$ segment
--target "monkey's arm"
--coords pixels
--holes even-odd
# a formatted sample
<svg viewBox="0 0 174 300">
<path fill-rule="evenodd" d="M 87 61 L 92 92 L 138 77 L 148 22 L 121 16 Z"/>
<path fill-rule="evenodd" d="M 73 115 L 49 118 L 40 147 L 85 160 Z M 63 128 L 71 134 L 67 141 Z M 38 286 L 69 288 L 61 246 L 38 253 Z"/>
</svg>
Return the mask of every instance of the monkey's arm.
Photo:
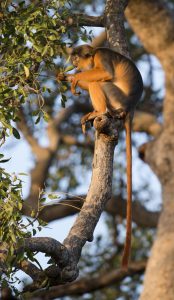
<svg viewBox="0 0 174 300">
<path fill-rule="evenodd" d="M 104 70 L 96 68 L 93 69 L 81 72 L 75 74 L 71 74 L 67 75 L 62 73 L 59 73 L 57 76 L 57 80 L 60 81 L 66 81 L 71 82 L 71 91 L 73 94 L 78 95 L 78 93 L 76 93 L 76 88 L 77 84 L 80 88 L 87 90 L 88 90 L 88 84 L 91 82 L 103 81 L 101 82 L 112 80 L 113 78 L 111 74 Z"/>
<path fill-rule="evenodd" d="M 69 75 L 62 73 L 57 74 L 57 80 L 62 81 L 67 81 L 72 82 L 77 84 L 79 81 L 94 82 L 99 81 L 103 81 L 101 82 L 112 80 L 113 76 L 106 71 L 101 69 L 95 68 L 97 69 L 93 69 L 85 71 L 84 71 L 74 74 L 69 74 Z"/>
<path fill-rule="evenodd" d="M 112 75 L 103 69 L 94 68 L 94 69 L 89 70 L 85 71 L 75 74 L 74 75 L 71 82 L 71 92 L 74 94 L 76 94 L 76 87 L 77 85 L 83 88 L 80 82 L 86 83 L 93 82 L 102 81 L 102 82 L 111 80 L 113 79 Z"/>
<path fill-rule="evenodd" d="M 74 80 L 72 80 L 76 82 L 77 85 L 78 81 L 96 82 L 97 81 L 108 81 L 113 79 L 113 76 L 108 72 L 106 70 L 97 68 L 93 68 L 93 69 L 85 71 L 84 71 L 74 74 Z"/>
</svg>

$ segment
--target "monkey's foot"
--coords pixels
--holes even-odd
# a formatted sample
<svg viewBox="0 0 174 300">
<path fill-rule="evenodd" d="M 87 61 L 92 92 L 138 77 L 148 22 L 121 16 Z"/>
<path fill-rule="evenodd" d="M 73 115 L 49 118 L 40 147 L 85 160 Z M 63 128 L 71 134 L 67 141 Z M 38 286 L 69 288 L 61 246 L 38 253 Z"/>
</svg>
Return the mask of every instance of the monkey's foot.
<svg viewBox="0 0 174 300">
<path fill-rule="evenodd" d="M 83 134 L 86 134 L 86 123 L 84 123 L 80 126 L 82 126 L 82 130 Z"/>
<path fill-rule="evenodd" d="M 94 111 L 92 112 L 91 112 L 82 117 L 81 120 L 82 130 L 85 135 L 86 131 L 87 123 L 89 124 L 89 122 L 91 126 L 93 126 L 93 122 L 95 118 L 101 115 L 102 115 L 102 113 Z"/>
<path fill-rule="evenodd" d="M 82 93 L 79 91 L 78 92 L 74 89 L 71 89 L 72 94 L 76 96 L 78 96 Z"/>
<path fill-rule="evenodd" d="M 81 120 L 82 131 L 85 135 L 86 134 L 86 130 L 87 124 L 85 123 L 90 122 L 92 123 L 94 118 L 94 116 L 92 120 L 90 117 L 90 115 L 93 113 L 91 112 L 87 114 L 82 117 Z"/>
<path fill-rule="evenodd" d="M 124 120 L 125 119 L 127 114 L 126 115 L 126 111 L 121 108 L 119 109 L 118 109 L 114 111 L 112 111 L 112 115 L 115 119 L 119 119 Z"/>
</svg>

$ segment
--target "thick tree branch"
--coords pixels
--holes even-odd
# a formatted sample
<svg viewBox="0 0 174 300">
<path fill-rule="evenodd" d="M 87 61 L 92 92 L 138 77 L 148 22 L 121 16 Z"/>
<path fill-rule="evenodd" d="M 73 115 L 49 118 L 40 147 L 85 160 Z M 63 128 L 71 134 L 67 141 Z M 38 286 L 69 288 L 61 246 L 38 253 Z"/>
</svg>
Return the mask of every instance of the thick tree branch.
<svg viewBox="0 0 174 300">
<path fill-rule="evenodd" d="M 80 14 L 76 13 L 78 14 L 71 14 L 67 19 L 66 17 L 65 23 L 69 25 L 70 26 L 86 26 L 99 27 L 103 27 L 104 25 L 104 16 L 89 16 L 84 14 Z"/>
<path fill-rule="evenodd" d="M 128 3 L 128 0 L 114 0 L 116 1 L 111 0 L 107 0 L 106 2 L 105 11 L 105 24 L 107 35 L 107 39 L 111 48 L 116 51 L 130 58 L 130 54 L 129 54 L 124 25 L 124 11 Z"/>
<path fill-rule="evenodd" d="M 48 284 L 53 285 L 69 281 L 72 275 L 72 272 L 69 276 L 67 281 L 67 269 L 64 273 L 64 267 L 68 264 L 69 258 L 69 254 L 67 249 L 60 243 L 56 240 L 48 237 L 37 237 L 35 238 L 29 238 L 24 240 L 23 244 L 16 248 L 16 254 L 29 251 L 34 253 L 35 252 L 41 252 L 46 254 L 52 258 L 55 262 L 55 265 L 50 266 L 44 270 L 40 269 L 26 259 L 22 260 L 19 265 L 17 262 L 17 267 L 21 269 L 33 279 L 33 283 L 25 288 L 25 291 L 29 290 L 31 291 L 45 286 Z"/>
<path fill-rule="evenodd" d="M 94 121 L 94 125 L 97 130 L 96 137 L 94 157 L 93 164 L 93 169 L 92 178 L 89 190 L 84 204 L 75 223 L 71 229 L 69 234 L 67 238 L 65 239 L 64 244 L 70 252 L 73 260 L 71 264 L 76 264 L 80 257 L 82 248 L 86 241 L 92 241 L 93 237 L 93 232 L 101 214 L 107 201 L 111 198 L 112 188 L 113 157 L 114 153 L 115 144 L 118 137 L 116 128 L 118 128 L 118 123 L 116 127 L 116 123 L 110 120 L 106 116 L 102 115 L 101 117 L 97 117 Z"/>
<path fill-rule="evenodd" d="M 63 285 L 58 287 L 54 287 L 49 290 L 45 290 L 36 292 L 33 295 L 33 297 L 38 297 L 38 299 L 53 299 L 57 297 L 70 296 L 77 296 L 92 292 L 109 286 L 118 283 L 128 276 L 133 276 L 137 274 L 141 274 L 144 272 L 146 265 L 146 261 L 141 261 L 143 262 L 139 262 L 131 263 L 129 267 L 128 271 L 124 271 L 121 269 L 110 270 L 102 273 L 97 276 L 88 278 L 83 278 L 73 283 Z"/>
<path fill-rule="evenodd" d="M 27 260 L 22 260 L 19 265 L 17 265 L 19 269 L 20 269 L 32 278 L 33 281 L 38 281 L 38 279 L 42 280 L 42 282 L 45 278 L 45 276 L 43 272 L 35 265 Z"/>
<path fill-rule="evenodd" d="M 165 1 L 159 0 L 155 1 L 147 0 L 131 0 L 127 10 L 127 16 L 133 28 L 136 32 L 147 50 L 158 57 L 165 71 L 165 81 L 166 93 L 163 105 L 163 130 L 156 140 L 147 145 L 145 153 L 145 158 L 162 183 L 163 197 L 163 208 L 161 216 L 159 220 L 157 236 L 151 252 L 145 276 L 144 287 L 140 300 L 152 299 L 150 300 L 163 299 L 169 300 L 173 298 L 174 292 L 174 288 L 173 284 L 174 278 L 173 266 L 174 262 L 174 236 L 173 232 L 174 224 L 174 204 L 173 200 L 174 188 L 173 182 L 174 166 L 174 161 L 173 157 L 174 149 L 174 141 L 173 139 L 174 125 L 173 117 L 174 113 L 174 87 L 173 83 L 174 49 L 174 10 L 169 5 L 169 1 Z"/>
<path fill-rule="evenodd" d="M 168 6 L 167 1 L 158 0 L 154 1 L 148 0 L 130 0 L 128 6 L 126 10 L 126 16 L 129 22 L 133 29 L 139 37 L 142 42 L 144 46 L 149 52 L 154 54 L 161 59 L 162 54 L 169 51 L 171 46 L 173 47 L 174 39 L 174 32 L 173 30 L 174 26 L 174 22 L 173 13 L 170 7 Z"/>
<path fill-rule="evenodd" d="M 24 240 L 24 243 L 22 248 L 25 250 L 29 249 L 33 252 L 42 252 L 47 254 L 53 258 L 56 262 L 59 266 L 66 265 L 66 264 L 69 258 L 68 253 L 66 250 L 66 249 L 61 243 L 54 239 L 47 237 L 35 237 L 37 238 L 32 237 L 34 238 L 29 238 Z M 19 250 L 17 251 L 20 251 L 20 247 Z"/>
</svg>

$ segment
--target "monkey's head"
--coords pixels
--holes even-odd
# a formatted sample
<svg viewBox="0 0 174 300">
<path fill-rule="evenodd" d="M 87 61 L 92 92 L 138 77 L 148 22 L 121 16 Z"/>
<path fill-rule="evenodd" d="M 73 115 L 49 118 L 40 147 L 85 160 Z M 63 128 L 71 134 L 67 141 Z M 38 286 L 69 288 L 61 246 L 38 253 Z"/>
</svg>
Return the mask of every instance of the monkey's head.
<svg viewBox="0 0 174 300">
<path fill-rule="evenodd" d="M 86 45 L 79 46 L 73 49 L 72 53 L 71 54 L 71 61 L 73 65 L 78 69 L 76 70 L 88 70 L 92 68 L 94 63 L 93 60 L 94 52 L 94 48 L 89 45 L 85 44 Z"/>
</svg>

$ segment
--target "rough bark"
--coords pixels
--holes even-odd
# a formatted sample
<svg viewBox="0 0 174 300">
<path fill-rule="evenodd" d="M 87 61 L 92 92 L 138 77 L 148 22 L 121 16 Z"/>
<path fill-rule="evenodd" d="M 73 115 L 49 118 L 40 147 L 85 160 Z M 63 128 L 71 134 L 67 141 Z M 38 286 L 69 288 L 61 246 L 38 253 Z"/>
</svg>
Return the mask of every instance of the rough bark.
<svg viewBox="0 0 174 300">
<path fill-rule="evenodd" d="M 64 244 L 71 254 L 72 260 L 76 265 L 80 257 L 82 248 L 86 241 L 93 241 L 93 234 L 95 227 L 104 208 L 107 201 L 111 198 L 112 192 L 113 159 L 114 151 L 118 134 L 116 130 L 116 126 L 115 122 L 109 122 L 109 120 L 106 116 L 97 117 L 94 121 L 94 125 L 97 130 L 96 134 L 95 151 L 94 153 L 93 168 L 91 183 L 89 189 L 86 199 L 75 223 L 71 229 L 69 234 L 65 240 Z"/>
<path fill-rule="evenodd" d="M 107 0 L 106 2 L 105 13 L 104 12 L 105 18 L 105 24 L 107 36 L 107 40 L 109 44 L 110 48 L 128 57 L 130 57 L 127 44 L 125 31 L 124 24 L 124 11 L 128 3 L 128 0 L 114 0 L 116 1 L 111 0 Z"/>
<path fill-rule="evenodd" d="M 141 296 L 141 300 L 148 300 L 146 299 L 156 300 L 163 299 L 168 300 L 172 300 L 174 296 L 174 289 L 173 285 L 174 277 L 173 267 L 174 263 L 174 206 L 173 198 L 174 190 L 173 180 L 174 168 L 174 141 L 173 137 L 174 129 L 174 123 L 173 119 L 174 113 L 174 87 L 173 83 L 174 73 L 173 67 L 174 63 L 174 13 L 167 5 L 167 1 L 131 0 L 127 12 L 127 16 L 131 25 L 138 35 L 146 49 L 151 53 L 155 54 L 159 59 L 165 71 L 166 83 L 166 92 L 163 111 L 164 115 L 163 130 L 156 140 L 146 145 L 145 159 L 161 181 L 163 193 L 163 210 L 159 222 L 157 238 L 152 249 L 145 277 L 144 290 Z"/>
<path fill-rule="evenodd" d="M 142 294 L 140 299 L 143 300 L 151 299 L 152 300 L 159 300 L 163 299 L 168 300 L 173 300 L 174 298 L 174 261 L 174 203 L 173 199 L 174 191 L 174 187 L 173 182 L 169 182 L 171 183 L 167 183 L 163 189 L 163 195 L 164 207 L 159 221 L 158 232 L 154 246 L 153 246 L 148 264 L 144 282 L 144 290 Z"/>
</svg>

